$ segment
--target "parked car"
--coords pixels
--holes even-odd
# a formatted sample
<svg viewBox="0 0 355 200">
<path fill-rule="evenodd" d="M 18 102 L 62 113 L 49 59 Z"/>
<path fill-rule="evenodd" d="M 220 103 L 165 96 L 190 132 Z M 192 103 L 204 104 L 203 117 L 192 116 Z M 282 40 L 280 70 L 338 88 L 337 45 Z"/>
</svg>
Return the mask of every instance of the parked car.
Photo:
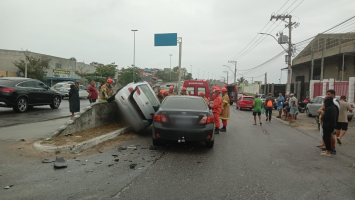
<svg viewBox="0 0 355 200">
<path fill-rule="evenodd" d="M 70 98 L 69 97 L 70 85 L 73 85 L 71 84 L 67 84 L 63 85 L 63 86 L 59 88 L 59 92 L 61 93 L 62 97 L 63 100 L 66 97 Z M 82 85 L 79 85 L 79 98 L 87 98 L 89 94 L 86 87 Z"/>
<path fill-rule="evenodd" d="M 251 109 L 253 109 L 253 105 L 254 97 L 250 96 L 243 96 L 241 97 L 237 100 L 236 110 L 237 109 L 241 109 L 239 110 L 245 109 L 253 110 Z"/>
<path fill-rule="evenodd" d="M 51 89 L 53 89 L 59 91 L 62 86 L 69 84 L 74 84 L 74 82 L 70 81 L 66 81 L 64 82 L 59 82 L 52 86 Z"/>
<path fill-rule="evenodd" d="M 11 107 L 17 112 L 26 112 L 29 106 L 37 106 L 50 105 L 51 109 L 56 109 L 60 106 L 61 100 L 61 94 L 56 91 L 51 89 L 40 81 L 33 79 L 28 78 L 10 77 L 6 77 L 4 78 L 0 78 L 0 107 Z"/>
<path fill-rule="evenodd" d="M 306 109 L 306 113 L 308 117 L 317 116 L 319 116 L 318 111 L 323 105 L 323 102 L 325 98 L 324 96 L 317 96 L 311 101 L 307 104 Z M 354 115 L 354 113 L 348 112 L 348 121 L 350 122 L 352 119 Z M 336 96 L 336 97 L 339 101 L 340 97 L 340 96 Z M 353 108 L 354 108 L 354 104 L 349 105 Z"/>
<path fill-rule="evenodd" d="M 115 95 L 112 96 L 107 99 L 108 102 L 116 101 L 126 120 L 130 125 L 136 132 L 143 130 L 152 124 L 154 114 L 160 108 L 160 103 L 155 94 L 153 90 L 147 82 L 139 82 L 135 83 L 131 83 L 122 88 L 117 91 Z"/>
<path fill-rule="evenodd" d="M 191 96 L 168 96 L 163 101 L 159 109 L 155 114 L 154 117 L 152 133 L 153 137 L 153 145 L 158 145 L 163 142 L 170 141 L 182 142 L 191 141 L 200 141 L 205 142 L 207 148 L 213 148 L 214 144 L 214 134 L 215 127 L 213 115 L 205 102 L 202 98 Z"/>
</svg>

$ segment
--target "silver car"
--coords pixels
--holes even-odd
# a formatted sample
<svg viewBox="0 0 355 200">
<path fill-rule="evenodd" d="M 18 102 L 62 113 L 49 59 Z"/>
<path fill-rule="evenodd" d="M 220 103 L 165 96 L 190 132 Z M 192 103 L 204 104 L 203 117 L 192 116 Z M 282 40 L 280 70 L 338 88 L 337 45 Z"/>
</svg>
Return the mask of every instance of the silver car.
<svg viewBox="0 0 355 200">
<path fill-rule="evenodd" d="M 323 101 L 325 97 L 323 96 L 317 96 L 311 101 L 307 104 L 306 108 L 306 112 L 307 116 L 311 117 L 314 116 L 319 116 L 318 111 L 323 105 Z M 348 113 L 348 121 L 350 122 L 352 119 L 354 115 L 353 113 L 349 112 Z M 336 97 L 339 101 L 340 97 L 340 96 L 336 96 Z M 353 107 L 354 107 L 354 105 L 350 105 Z"/>
<path fill-rule="evenodd" d="M 147 82 L 139 82 L 135 83 L 131 83 L 122 88 L 116 93 L 114 98 L 123 114 L 126 120 L 135 131 L 138 132 L 145 129 L 151 125 L 154 117 L 155 112 L 159 109 L 160 103 L 155 94 L 153 90 Z"/>
</svg>

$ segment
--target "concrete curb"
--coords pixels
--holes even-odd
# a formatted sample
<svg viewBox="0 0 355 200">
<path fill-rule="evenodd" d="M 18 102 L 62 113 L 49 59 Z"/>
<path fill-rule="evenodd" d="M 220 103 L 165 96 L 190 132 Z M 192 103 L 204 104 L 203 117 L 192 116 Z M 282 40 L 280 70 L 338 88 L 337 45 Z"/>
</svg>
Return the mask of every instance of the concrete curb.
<svg viewBox="0 0 355 200">
<path fill-rule="evenodd" d="M 40 151 L 51 152 L 58 152 L 58 151 L 62 153 L 79 153 L 96 145 L 106 141 L 110 139 L 112 139 L 125 132 L 129 130 L 129 127 L 125 127 L 118 130 L 91 139 L 77 144 L 68 146 L 69 145 L 59 146 L 52 146 L 42 145 L 41 142 L 43 141 L 38 141 L 34 143 L 34 148 Z"/>
</svg>

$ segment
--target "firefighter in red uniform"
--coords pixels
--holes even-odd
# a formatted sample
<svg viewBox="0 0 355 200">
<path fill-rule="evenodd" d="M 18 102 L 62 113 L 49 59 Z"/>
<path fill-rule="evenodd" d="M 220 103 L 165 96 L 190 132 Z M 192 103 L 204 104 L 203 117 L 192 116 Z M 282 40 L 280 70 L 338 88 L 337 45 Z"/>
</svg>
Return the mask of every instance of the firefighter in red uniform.
<svg viewBox="0 0 355 200">
<path fill-rule="evenodd" d="M 218 134 L 219 134 L 220 123 L 220 119 L 219 116 L 222 110 L 222 100 L 220 95 L 221 89 L 217 88 L 216 87 L 215 92 L 216 97 L 211 107 L 212 109 L 213 114 L 214 118 L 215 126 L 215 133 Z"/>
</svg>

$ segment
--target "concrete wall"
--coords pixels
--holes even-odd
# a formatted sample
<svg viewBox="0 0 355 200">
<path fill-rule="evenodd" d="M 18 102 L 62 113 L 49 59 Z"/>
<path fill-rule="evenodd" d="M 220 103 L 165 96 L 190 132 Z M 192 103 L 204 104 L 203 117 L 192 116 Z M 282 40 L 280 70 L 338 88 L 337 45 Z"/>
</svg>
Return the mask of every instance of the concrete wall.
<svg viewBox="0 0 355 200">
<path fill-rule="evenodd" d="M 60 135 L 64 135 L 69 133 L 73 133 L 91 128 L 100 126 L 114 122 L 118 122 L 122 121 L 121 113 L 116 102 L 109 103 L 107 102 L 103 102 L 101 103 L 97 103 L 85 108 L 83 112 L 77 115 L 75 115 L 74 119 L 70 121 L 55 131 L 54 136 Z"/>
</svg>

